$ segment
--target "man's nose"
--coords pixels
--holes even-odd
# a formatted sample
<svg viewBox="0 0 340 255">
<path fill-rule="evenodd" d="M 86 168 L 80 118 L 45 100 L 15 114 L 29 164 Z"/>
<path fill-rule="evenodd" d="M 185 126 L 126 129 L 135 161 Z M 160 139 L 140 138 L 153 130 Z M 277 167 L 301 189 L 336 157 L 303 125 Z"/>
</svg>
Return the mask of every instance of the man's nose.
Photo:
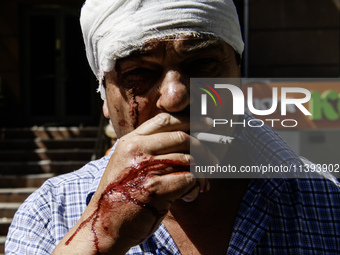
<svg viewBox="0 0 340 255">
<path fill-rule="evenodd" d="M 170 112 L 179 112 L 183 110 L 190 104 L 189 83 L 189 79 L 184 77 L 179 71 L 173 70 L 168 70 L 164 75 L 159 88 L 160 95 L 157 102 L 157 108 Z"/>
</svg>

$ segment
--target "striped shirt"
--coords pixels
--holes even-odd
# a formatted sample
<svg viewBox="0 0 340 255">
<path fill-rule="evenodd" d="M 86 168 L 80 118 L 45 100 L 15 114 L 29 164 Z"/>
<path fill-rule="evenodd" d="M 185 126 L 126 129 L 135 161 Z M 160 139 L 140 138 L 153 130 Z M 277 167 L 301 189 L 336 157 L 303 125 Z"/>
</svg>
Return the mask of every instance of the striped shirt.
<svg viewBox="0 0 340 255">
<path fill-rule="evenodd" d="M 340 184 L 333 176 L 327 173 L 322 175 L 314 172 L 314 178 L 260 178 L 252 179 L 241 203 L 235 222 L 227 254 L 340 254 Z M 52 178 L 46 182 L 24 202 L 15 215 L 8 234 L 5 247 L 5 254 L 51 254 L 56 246 L 66 234 L 77 222 L 97 188 L 111 154 L 96 161 L 92 161 L 79 170 L 74 172 Z M 260 128 L 238 128 L 235 134 L 236 138 L 246 149 L 247 156 L 254 165 L 271 165 L 294 164 L 299 168 L 302 162 L 271 128 L 264 126 Z M 142 244 L 131 248 L 127 254 L 180 254 L 179 249 L 162 223 L 154 234 Z"/>
</svg>

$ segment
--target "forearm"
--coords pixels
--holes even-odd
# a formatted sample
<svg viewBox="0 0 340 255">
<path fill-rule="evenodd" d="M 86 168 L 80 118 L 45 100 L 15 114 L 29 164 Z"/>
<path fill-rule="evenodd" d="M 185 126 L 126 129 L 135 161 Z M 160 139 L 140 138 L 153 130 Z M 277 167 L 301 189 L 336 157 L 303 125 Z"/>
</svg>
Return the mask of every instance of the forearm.
<svg viewBox="0 0 340 255">
<path fill-rule="evenodd" d="M 119 217 L 110 217 L 109 223 L 104 215 L 98 208 L 93 208 L 89 206 L 84 213 L 78 222 L 65 236 L 58 245 L 52 254 L 56 255 L 63 254 L 79 254 L 83 255 L 100 254 L 118 254 L 116 255 L 125 254 L 130 249 L 127 240 L 119 239 L 119 229 L 121 229 L 122 221 L 121 223 Z M 109 228 L 105 225 L 110 225 L 110 228 Z"/>
<path fill-rule="evenodd" d="M 122 179 L 107 185 L 105 189 L 99 188 L 81 217 L 77 223 L 62 240 L 54 251 L 54 254 L 68 254 L 75 251 L 79 254 L 124 254 L 133 246 L 137 245 L 148 238 L 158 226 L 165 214 L 159 214 L 150 209 L 151 205 L 146 205 L 149 200 L 148 196 L 144 196 L 146 191 L 144 186 L 139 188 L 135 186 L 131 189 L 125 187 L 124 190 L 120 190 L 120 185 L 131 187 L 135 181 L 134 179 L 126 183 Z M 103 178 L 102 183 L 105 183 L 105 178 Z M 132 190 L 137 189 L 137 194 Z"/>
</svg>

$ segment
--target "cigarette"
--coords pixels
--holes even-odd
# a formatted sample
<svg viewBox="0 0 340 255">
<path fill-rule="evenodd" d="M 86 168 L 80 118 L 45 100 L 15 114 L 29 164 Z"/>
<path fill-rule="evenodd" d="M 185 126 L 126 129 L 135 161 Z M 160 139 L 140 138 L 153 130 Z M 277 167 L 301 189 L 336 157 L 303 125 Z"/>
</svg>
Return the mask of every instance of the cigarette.
<svg viewBox="0 0 340 255">
<path fill-rule="evenodd" d="M 197 132 L 190 134 L 199 140 L 207 142 L 223 144 L 230 144 L 234 138 L 235 137 L 221 135 L 208 133 L 200 132 Z"/>
</svg>

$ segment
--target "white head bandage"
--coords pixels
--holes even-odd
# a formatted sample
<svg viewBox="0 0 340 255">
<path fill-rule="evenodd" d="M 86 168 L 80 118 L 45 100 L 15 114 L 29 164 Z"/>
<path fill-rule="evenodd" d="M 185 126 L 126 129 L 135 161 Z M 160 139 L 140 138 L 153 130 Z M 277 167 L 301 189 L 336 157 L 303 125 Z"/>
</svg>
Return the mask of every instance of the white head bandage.
<svg viewBox="0 0 340 255">
<path fill-rule="evenodd" d="M 222 39 L 234 48 L 237 53 L 242 54 L 244 45 L 242 40 L 237 12 L 232 0 L 87 0 L 82 8 L 80 21 L 81 23 L 87 56 L 90 65 L 100 83 L 99 88 L 102 97 L 105 101 L 105 90 L 102 85 L 102 81 L 104 77 L 104 73 L 113 70 L 116 60 L 127 56 L 133 51 L 141 48 L 149 39 L 165 38 L 177 34 L 208 34 Z"/>
</svg>

